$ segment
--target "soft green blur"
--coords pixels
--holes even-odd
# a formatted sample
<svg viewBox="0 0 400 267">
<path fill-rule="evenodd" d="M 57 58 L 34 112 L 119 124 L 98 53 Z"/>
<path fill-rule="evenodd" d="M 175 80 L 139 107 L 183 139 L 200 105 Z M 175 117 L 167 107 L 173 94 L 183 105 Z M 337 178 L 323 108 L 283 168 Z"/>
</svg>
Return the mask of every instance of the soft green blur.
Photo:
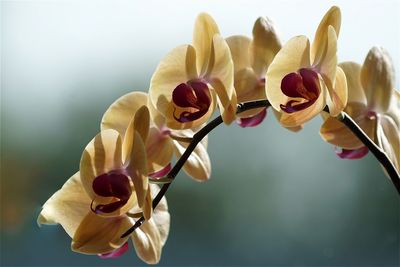
<svg viewBox="0 0 400 267">
<path fill-rule="evenodd" d="M 42 205 L 78 168 L 81 152 L 89 141 L 99 130 L 99 123 L 103 113 L 114 100 L 132 90 L 147 90 L 150 78 L 159 60 L 174 47 L 191 41 L 193 23 L 198 12 L 206 11 L 214 17 L 224 35 L 239 34 L 250 35 L 252 26 L 257 17 L 267 15 L 274 20 L 284 41 L 295 35 L 306 34 L 312 38 L 319 21 L 333 2 L 324 1 L 111 1 L 107 2 L 77 1 L 1 1 L 1 266 L 95 266 L 133 266 L 141 264 L 133 250 L 114 261 L 70 252 L 70 239 L 60 226 L 37 227 L 36 218 Z M 399 197 L 373 156 L 355 161 L 339 160 L 332 147 L 321 140 L 318 133 L 321 119 L 317 117 L 296 135 L 280 127 L 270 109 L 267 119 L 259 127 L 242 129 L 236 125 L 222 126 L 210 134 L 209 151 L 212 162 L 212 177 L 209 182 L 200 184 L 180 173 L 167 195 L 172 221 L 170 235 L 163 252 L 161 265 L 213 265 L 346 266 L 399 265 Z M 399 3 L 395 1 L 377 1 L 335 1 L 342 9 L 342 27 L 339 39 L 339 60 L 353 60 L 362 63 L 370 47 L 377 44 L 384 46 L 392 56 L 399 75 L 400 52 Z"/>
</svg>

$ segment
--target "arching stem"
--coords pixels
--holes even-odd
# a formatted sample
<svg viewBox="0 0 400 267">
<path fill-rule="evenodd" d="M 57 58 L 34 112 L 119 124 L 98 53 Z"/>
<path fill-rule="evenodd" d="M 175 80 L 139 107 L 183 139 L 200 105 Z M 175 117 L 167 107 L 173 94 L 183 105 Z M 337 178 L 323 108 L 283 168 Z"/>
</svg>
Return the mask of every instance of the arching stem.
<svg viewBox="0 0 400 267">
<path fill-rule="evenodd" d="M 354 121 L 344 111 L 336 118 L 347 126 L 374 155 L 383 166 L 389 175 L 393 183 L 399 194 L 400 194 L 400 176 L 393 164 L 384 151 L 376 145 Z M 209 133 L 218 126 L 223 123 L 222 117 L 218 116 L 206 125 L 195 134 L 185 151 L 165 178 L 172 179 L 171 183 L 163 184 L 159 192 L 153 200 L 152 205 L 153 209 L 155 209 L 167 191 L 173 180 L 179 172 L 197 145 Z M 264 107 L 269 107 L 270 105 L 269 100 L 258 100 L 254 101 L 242 103 L 238 105 L 236 114 L 238 114 L 248 110 Z M 120 237 L 123 238 L 129 235 L 145 221 L 144 216 L 135 221 L 137 222 Z M 326 107 L 325 111 L 327 111 Z"/>
</svg>

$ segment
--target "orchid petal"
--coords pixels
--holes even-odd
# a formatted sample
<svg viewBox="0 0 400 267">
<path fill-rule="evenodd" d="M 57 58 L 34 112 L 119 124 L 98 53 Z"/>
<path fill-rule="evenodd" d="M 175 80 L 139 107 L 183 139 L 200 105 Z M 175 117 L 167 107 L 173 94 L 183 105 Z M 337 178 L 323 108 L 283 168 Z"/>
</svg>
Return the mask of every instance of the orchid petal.
<svg viewBox="0 0 400 267">
<path fill-rule="evenodd" d="M 332 91 L 331 88 L 335 88 L 335 80 L 337 68 L 337 37 L 335 31 L 332 26 L 328 26 L 327 30 L 326 39 L 327 37 L 326 44 L 326 51 L 323 55 L 320 60 L 317 64 L 313 63 L 311 64 L 317 68 L 324 79 L 325 83 L 330 91 Z"/>
<path fill-rule="evenodd" d="M 117 130 L 120 134 L 122 139 L 124 138 L 125 132 L 130 122 L 139 108 L 147 104 L 148 98 L 147 93 L 141 92 L 131 92 L 121 97 L 114 102 L 110 106 L 104 114 L 101 123 L 101 130 L 112 129 Z"/>
<path fill-rule="evenodd" d="M 327 142 L 339 147 L 349 150 L 357 149 L 365 145 L 344 125 L 344 124 L 337 119 L 333 117 L 328 117 L 325 121 L 321 127 L 320 132 L 321 137 Z M 365 133 L 373 140 L 376 127 L 376 120 L 373 118 L 369 118 L 365 112 L 365 105 L 355 102 L 351 102 L 353 103 L 349 103 L 345 110 L 349 116 L 351 116 L 358 126 L 360 126 Z"/>
<path fill-rule="evenodd" d="M 127 237 L 121 239 L 121 236 L 126 230 L 133 226 L 134 222 L 133 220 L 126 216 L 122 217 L 101 217 L 92 212 L 89 212 L 80 224 L 73 237 L 71 246 L 72 250 L 78 252 L 86 254 L 98 254 L 109 253 L 119 248 L 127 241 Z"/>
<path fill-rule="evenodd" d="M 341 20 L 341 13 L 339 8 L 333 5 L 328 11 L 323 18 L 320 23 L 315 34 L 315 35 L 311 49 L 311 60 L 314 64 L 318 64 L 321 60 L 326 52 L 327 48 L 327 38 L 328 30 L 329 26 L 332 26 L 337 36 L 339 36 Z"/>
<path fill-rule="evenodd" d="M 264 99 L 266 98 L 264 85 L 256 76 L 251 68 L 245 68 L 235 74 L 235 88 L 237 95 L 237 99 L 240 103 L 248 101 L 252 101 L 260 99 Z M 241 113 L 236 116 L 240 117 L 240 118 L 253 116 L 259 113 L 263 108 L 259 108 L 257 109 L 252 109 Z"/>
<path fill-rule="evenodd" d="M 135 112 L 134 116 L 128 124 L 123 141 L 122 146 L 122 156 L 125 164 L 129 159 L 130 154 L 131 156 L 131 151 L 134 139 L 134 133 L 136 132 L 140 135 L 142 142 L 146 142 L 149 132 L 150 116 L 148 108 L 146 106 L 142 106 Z"/>
<path fill-rule="evenodd" d="M 88 196 L 83 188 L 79 172 L 77 172 L 70 178 L 65 183 L 60 190 L 59 190 L 50 197 L 43 206 L 36 222 L 40 225 L 43 224 L 60 224 L 71 238 L 74 235 L 80 223 L 86 215 L 87 213 L 91 212 L 89 208 L 90 206 L 91 200 Z"/>
<path fill-rule="evenodd" d="M 377 132 L 377 141 L 378 145 L 382 148 L 394 165 L 400 174 L 400 131 L 395 122 L 391 117 L 384 115 L 381 116 L 378 116 Z"/>
<path fill-rule="evenodd" d="M 389 116 L 393 119 L 399 129 L 400 127 L 400 91 L 396 90 L 395 89 L 391 98 L 391 103 L 389 107 L 389 109 L 385 114 Z"/>
<path fill-rule="evenodd" d="M 369 108 L 378 112 L 384 112 L 388 110 L 390 104 L 390 100 L 394 90 L 394 69 L 392 61 L 386 50 L 380 47 L 373 47 L 369 52 L 365 60 L 361 70 L 361 83 L 365 91 Z"/>
<path fill-rule="evenodd" d="M 344 109 L 347 104 L 348 98 L 348 91 L 346 78 L 345 74 L 341 68 L 337 67 L 335 83 L 333 90 L 328 89 L 329 95 L 329 97 L 327 93 L 327 97 L 326 102 L 329 109 L 329 113 L 333 116 L 337 116 Z"/>
<path fill-rule="evenodd" d="M 153 124 L 159 128 L 161 128 L 160 129 L 164 127 L 166 123 L 166 118 L 158 111 L 148 96 L 147 106 L 149 110 L 152 124 Z"/>
<path fill-rule="evenodd" d="M 211 162 L 207 150 L 207 137 L 205 137 L 202 142 L 199 143 L 194 150 L 185 163 L 183 169 L 187 174 L 193 178 L 198 181 L 204 181 L 209 179 L 211 174 Z M 181 157 L 184 152 L 188 146 L 188 143 L 176 141 L 174 139 L 175 151 L 177 157 Z"/>
<path fill-rule="evenodd" d="M 132 143 L 132 147 L 129 159 L 126 169 L 127 172 L 131 178 L 136 192 L 139 207 L 143 207 L 147 192 L 148 188 L 147 165 L 145 145 L 140 134 L 136 131 L 134 131 Z"/>
<path fill-rule="evenodd" d="M 80 163 L 80 175 L 82 182 L 82 184 L 91 199 L 95 199 L 96 195 L 92 187 L 93 182 L 96 177 L 114 170 L 119 170 L 122 166 L 122 149 L 121 138 L 118 132 L 112 129 L 109 129 L 102 131 L 94 137 L 86 147 L 82 155 Z"/>
<path fill-rule="evenodd" d="M 153 219 L 151 219 L 146 221 L 137 229 L 132 233 L 131 237 L 136 251 L 139 258 L 145 262 L 149 264 L 156 264 L 159 262 L 161 255 L 161 251 L 162 247 L 160 233 L 157 228 L 157 226 Z"/>
<path fill-rule="evenodd" d="M 171 138 L 156 127 L 151 127 L 150 129 L 148 138 L 146 144 L 146 151 L 148 162 L 147 161 L 148 167 L 148 172 L 153 173 L 158 171 L 166 166 L 171 160 L 173 156 L 173 144 Z"/>
<path fill-rule="evenodd" d="M 162 197 L 159 203 L 155 209 L 154 210 L 152 218 L 154 221 L 160 234 L 161 243 L 162 247 L 165 244 L 168 237 L 170 226 L 170 215 L 168 211 L 168 206 L 167 201 L 165 197 Z M 152 198 L 154 199 L 159 192 L 160 190 L 159 186 L 155 185 L 151 184 L 153 185 L 150 185 Z"/>
<path fill-rule="evenodd" d="M 348 90 L 348 103 L 357 102 L 362 104 L 365 105 L 367 104 L 365 93 L 362 87 L 360 77 L 361 70 L 361 66 L 357 63 L 353 62 L 344 62 L 339 64 L 339 66 L 343 71 L 346 77 L 347 84 Z"/>
<path fill-rule="evenodd" d="M 174 105 L 172 99 L 172 95 L 175 88 L 180 84 L 197 78 L 196 61 L 196 51 L 191 45 L 183 45 L 174 49 L 162 59 L 153 75 L 150 83 L 149 96 L 150 100 L 156 109 L 160 112 L 162 116 L 166 118 L 167 124 L 171 121 L 177 122 L 174 118 Z M 179 127 L 186 127 L 190 128 L 193 124 L 193 122 L 189 123 L 179 123 Z M 203 120 L 200 124 L 204 122 Z M 206 118 L 202 120 L 208 119 Z"/>
<path fill-rule="evenodd" d="M 270 19 L 266 17 L 265 18 L 259 17 L 256 21 L 253 28 L 253 40 L 250 47 L 251 63 L 256 76 L 260 78 L 264 78 L 266 71 L 268 67 L 271 63 L 275 56 L 282 47 L 281 42 L 275 30 L 274 23 Z"/>
<path fill-rule="evenodd" d="M 197 67 L 201 77 L 205 73 L 209 65 L 212 52 L 212 44 L 214 35 L 220 33 L 217 25 L 211 16 L 205 13 L 200 13 L 196 19 L 193 34 L 193 45 L 196 51 L 197 55 L 197 62 L 196 60 Z"/>
<path fill-rule="evenodd" d="M 226 41 L 230 49 L 232 58 L 234 65 L 234 72 L 236 73 L 241 70 L 245 68 L 250 67 L 249 48 L 250 47 L 251 39 L 245 36 L 244 36 L 237 35 L 226 38 Z"/>
<path fill-rule="evenodd" d="M 266 93 L 267 97 L 271 104 L 273 108 L 279 111 L 281 110 L 280 105 L 287 102 L 289 98 L 282 92 L 281 87 L 281 83 L 283 78 L 288 74 L 296 71 L 301 68 L 306 68 L 310 66 L 310 61 L 309 54 L 310 45 L 308 39 L 304 36 L 298 36 L 289 40 L 282 48 L 275 57 L 268 69 L 266 77 Z"/>
<path fill-rule="evenodd" d="M 212 59 L 210 62 L 206 77 L 209 81 L 218 96 L 218 103 L 222 117 L 225 123 L 229 124 L 235 119 L 237 99 L 236 98 L 236 94 L 234 88 L 234 82 L 233 63 L 229 47 L 225 40 L 218 34 L 213 36 L 212 49 Z"/>
<path fill-rule="evenodd" d="M 304 126 L 302 125 L 297 125 L 299 126 L 289 127 L 285 127 L 286 129 L 291 131 L 294 132 L 298 132 L 304 128 Z M 284 115 L 284 113 L 280 112 L 279 112 L 276 110 L 272 108 L 273 112 L 275 116 L 279 123 L 281 120 L 282 115 Z M 321 114 L 323 114 L 322 112 Z"/>
</svg>

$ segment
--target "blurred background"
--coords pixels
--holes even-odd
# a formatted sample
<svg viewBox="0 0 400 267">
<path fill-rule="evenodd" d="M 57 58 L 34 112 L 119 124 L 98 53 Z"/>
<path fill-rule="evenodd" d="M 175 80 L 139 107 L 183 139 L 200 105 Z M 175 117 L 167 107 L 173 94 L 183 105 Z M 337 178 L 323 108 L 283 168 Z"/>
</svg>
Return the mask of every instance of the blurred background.
<svg viewBox="0 0 400 267">
<path fill-rule="evenodd" d="M 217 22 L 223 35 L 243 34 L 250 36 L 254 21 L 260 16 L 268 16 L 274 21 L 284 41 L 295 35 L 305 34 L 312 38 L 320 20 L 332 4 L 340 5 L 342 12 L 342 27 L 339 39 L 339 61 L 350 60 L 362 63 L 372 45 L 383 45 L 392 56 L 399 76 L 400 66 L 400 5 L 398 1 L 169 1 L 1 1 L 1 266 L 128 266 L 143 265 L 132 250 L 116 260 L 102 260 L 98 257 L 75 254 L 70 249 L 70 239 L 60 226 L 37 227 L 36 218 L 42 205 L 78 168 L 82 150 L 98 131 L 102 114 L 115 99 L 133 90 L 147 90 L 151 76 L 159 61 L 168 51 L 179 45 L 191 42 L 193 24 L 197 13 L 204 11 L 210 13 Z M 294 134 L 279 126 L 271 112 L 259 127 L 242 129 L 236 125 L 220 127 L 210 135 L 209 152 L 212 162 L 212 179 L 199 185 L 181 172 L 167 196 L 172 217 L 170 236 L 159 265 L 278 266 L 398 266 L 400 241 L 399 213 L 399 197 L 372 154 L 358 161 L 339 160 L 332 147 L 321 140 L 318 133 L 321 118 L 313 119 L 301 133 Z"/>
</svg>

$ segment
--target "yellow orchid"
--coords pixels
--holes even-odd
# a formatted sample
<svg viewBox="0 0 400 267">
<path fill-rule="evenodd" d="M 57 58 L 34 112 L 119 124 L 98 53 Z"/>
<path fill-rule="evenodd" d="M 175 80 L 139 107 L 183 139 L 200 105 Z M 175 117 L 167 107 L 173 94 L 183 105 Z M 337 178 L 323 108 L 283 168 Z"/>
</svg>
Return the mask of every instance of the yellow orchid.
<svg viewBox="0 0 400 267">
<path fill-rule="evenodd" d="M 400 168 L 400 92 L 394 89 L 394 68 L 391 60 L 386 50 L 379 47 L 374 47 L 369 52 L 362 66 L 353 62 L 346 62 L 339 64 L 345 73 L 349 90 L 349 96 L 348 103 L 344 111 L 353 118 L 353 119 L 373 141 L 381 147 L 389 157 L 398 171 Z M 359 158 L 366 154 L 368 151 L 360 140 L 346 127 L 340 122 L 334 118 L 327 118 L 321 128 L 320 133 L 324 140 L 336 146 L 343 148 L 342 156 L 348 158 Z"/>
<path fill-rule="evenodd" d="M 298 36 L 291 39 L 287 42 L 277 54 L 267 71 L 266 78 L 266 95 L 273 108 L 282 113 L 280 121 L 283 126 L 290 127 L 300 126 L 317 115 L 327 106 L 331 115 L 336 116 L 343 110 L 347 102 L 347 87 L 345 75 L 341 68 L 337 66 L 337 58 L 336 54 L 337 46 L 337 38 L 340 28 L 341 15 L 339 7 L 332 7 L 325 15 L 321 21 L 316 32 L 314 40 L 311 46 L 307 36 Z"/>
<path fill-rule="evenodd" d="M 148 137 L 145 143 L 147 159 L 147 167 L 149 172 L 149 176 L 154 177 L 161 177 L 167 174 L 171 167 L 170 163 L 174 154 L 179 158 L 187 147 L 188 143 L 180 140 L 182 138 L 191 138 L 195 133 L 196 128 L 192 129 L 178 130 L 171 130 L 166 127 L 165 119 L 152 105 L 148 98 L 147 93 L 141 92 L 131 92 L 117 99 L 108 109 L 103 116 L 101 123 L 101 130 L 113 129 L 119 132 L 121 136 L 124 136 L 130 120 L 137 112 L 141 106 L 148 105 L 151 116 L 150 128 Z M 207 136 L 197 146 L 186 162 L 183 167 L 184 171 L 190 176 L 199 181 L 207 180 L 210 176 L 211 172 L 211 163 L 207 151 Z"/>
<path fill-rule="evenodd" d="M 117 216 L 109 217 L 100 216 L 91 210 L 92 200 L 86 191 L 83 185 L 79 171 L 64 184 L 62 188 L 58 191 L 44 204 L 41 212 L 37 219 L 38 225 L 47 224 L 60 224 L 72 239 L 71 247 L 75 251 L 81 253 L 98 255 L 103 258 L 108 258 L 120 256 L 128 250 L 128 241 L 129 237 L 124 238 L 120 238 L 125 231 L 134 225 L 134 219 L 125 214 Z M 136 251 L 139 257 L 147 263 L 152 264 L 159 262 L 162 248 L 165 243 L 169 233 L 170 217 L 168 210 L 166 199 L 164 197 L 155 209 L 152 218 L 144 222 L 130 237 L 133 242 Z M 158 186 L 151 184 L 150 189 L 152 197 L 155 197 L 159 190 Z M 138 206 L 132 208 L 132 214 L 138 210 Z"/>
<path fill-rule="evenodd" d="M 238 102 L 243 102 L 266 98 L 265 87 L 265 74 L 270 64 L 281 47 L 281 43 L 277 35 L 271 19 L 259 17 L 256 21 L 253 28 L 253 39 L 239 35 L 230 36 L 226 40 L 230 48 L 234 65 L 234 71 L 235 75 L 234 82 Z M 266 107 L 259 109 L 255 109 L 244 112 L 238 115 L 237 123 L 243 127 L 251 127 L 256 126 L 262 122 L 266 115 Z"/>
<path fill-rule="evenodd" d="M 112 216 L 124 214 L 137 202 L 140 208 L 143 208 L 144 214 L 146 218 L 150 218 L 151 214 L 151 201 L 150 196 L 147 192 L 149 186 L 145 145 L 149 130 L 149 123 L 150 117 L 148 108 L 145 106 L 141 106 L 129 123 L 125 134 L 122 137 L 119 132 L 113 129 L 107 129 L 100 132 L 86 147 L 82 155 L 80 165 L 80 174 L 83 186 L 92 200 L 92 206 L 94 211 L 102 216 Z"/>
<path fill-rule="evenodd" d="M 234 90 L 233 69 L 233 64 L 229 48 L 225 40 L 220 36 L 218 27 L 212 18 L 208 14 L 202 13 L 197 17 L 194 28 L 193 45 L 183 45 L 174 49 L 162 59 L 152 77 L 150 85 L 149 96 L 152 104 L 161 114 L 165 118 L 166 126 L 172 129 L 187 129 L 199 126 L 206 122 L 212 114 L 217 103 L 224 121 L 226 124 L 230 124 L 235 118 L 236 108 L 236 95 Z"/>
</svg>

